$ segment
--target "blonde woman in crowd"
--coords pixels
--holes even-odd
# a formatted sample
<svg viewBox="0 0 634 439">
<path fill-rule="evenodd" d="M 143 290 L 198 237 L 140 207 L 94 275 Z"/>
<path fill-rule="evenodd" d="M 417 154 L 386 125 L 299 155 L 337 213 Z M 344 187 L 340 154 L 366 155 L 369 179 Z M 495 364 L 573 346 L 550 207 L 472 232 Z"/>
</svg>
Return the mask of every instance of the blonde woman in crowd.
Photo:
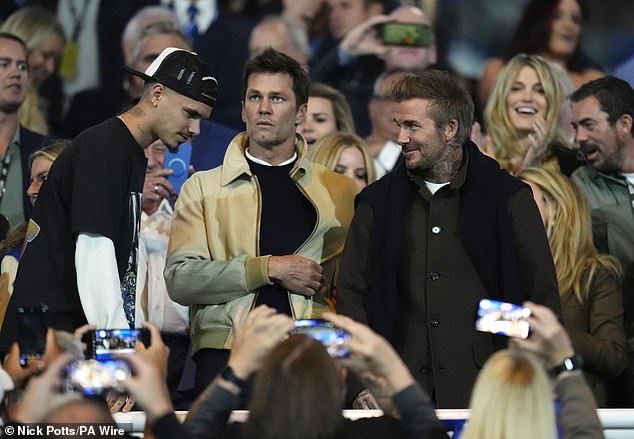
<svg viewBox="0 0 634 439">
<path fill-rule="evenodd" d="M 38 95 L 38 89 L 45 80 L 55 73 L 63 53 L 65 45 L 65 35 L 62 27 L 52 13 L 40 7 L 25 7 L 19 9 L 6 19 L 0 28 L 0 32 L 6 32 L 17 36 L 25 42 L 28 51 L 27 56 L 27 62 L 29 69 L 30 86 L 26 98 L 19 111 L 19 119 L 21 124 L 28 129 L 44 134 L 48 134 L 48 128 L 44 106 Z"/>
<path fill-rule="evenodd" d="M 568 144 L 561 123 L 561 110 L 564 99 L 561 83 L 547 61 L 540 56 L 520 54 L 509 61 L 500 74 L 485 110 L 485 120 L 490 141 L 488 152 L 497 159 L 501 166 L 516 176 L 528 166 L 545 166 L 568 174 L 574 170 L 576 161 L 574 153 Z"/>
<path fill-rule="evenodd" d="M 554 313 L 548 308 L 527 301 L 526 305 L 532 312 L 528 319 L 532 332 L 528 339 L 514 339 L 508 349 L 499 351 L 491 356 L 478 376 L 472 394 L 470 404 L 470 418 L 460 439 L 559 439 L 580 439 L 603 438 L 602 428 L 596 412 L 596 404 L 575 359 L 578 353 Z M 562 436 L 557 435 L 558 425 L 561 429 Z"/>
<path fill-rule="evenodd" d="M 309 149 L 314 145 L 316 141 L 336 131 L 354 134 L 355 132 L 354 122 L 351 110 L 346 98 L 342 93 L 330 86 L 320 83 L 312 83 L 310 87 L 309 97 L 306 116 L 301 124 L 297 126 L 297 131 L 303 135 L 307 142 Z"/>
<path fill-rule="evenodd" d="M 13 284 L 17 270 L 26 231 L 26 223 L 21 223 L 12 228 L 7 235 L 6 239 L 0 242 L 0 255 L 1 259 L 0 268 L 0 289 L 1 291 L 6 283 L 10 295 L 13 290 Z M 30 177 L 31 184 L 27 190 L 27 194 L 32 204 L 34 204 L 41 189 L 42 185 L 46 180 L 50 169 L 53 163 L 67 145 L 68 141 L 62 140 L 46 146 L 32 154 L 29 159 Z"/>
<path fill-rule="evenodd" d="M 530 185 L 546 228 L 556 270 L 564 324 L 571 338 L 575 351 L 583 357 L 587 381 L 592 389 L 599 406 L 611 406 L 607 385 L 610 379 L 622 373 L 628 363 L 623 318 L 624 312 L 621 285 L 621 268 L 617 260 L 610 256 L 599 254 L 593 243 L 589 208 L 585 200 L 567 178 L 558 173 L 538 168 L 528 168 L 519 177 Z"/>
<path fill-rule="evenodd" d="M 373 161 L 368 151 L 364 140 L 354 134 L 344 133 L 337 132 L 329 135 L 318 141 L 309 153 L 309 158 L 315 163 L 321 164 L 333 171 L 347 176 L 353 180 L 359 187 L 359 191 L 376 180 L 376 175 Z"/>
</svg>

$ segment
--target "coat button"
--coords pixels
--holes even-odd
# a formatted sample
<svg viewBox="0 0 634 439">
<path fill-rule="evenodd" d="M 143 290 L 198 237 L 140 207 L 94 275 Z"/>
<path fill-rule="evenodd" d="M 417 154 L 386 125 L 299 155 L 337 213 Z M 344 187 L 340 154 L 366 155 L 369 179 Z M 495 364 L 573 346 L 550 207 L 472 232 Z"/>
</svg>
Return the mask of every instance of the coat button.
<svg viewBox="0 0 634 439">
<path fill-rule="evenodd" d="M 430 275 L 430 279 L 433 281 L 437 281 L 439 278 L 440 277 L 438 273 L 436 272 L 431 272 Z"/>
<path fill-rule="evenodd" d="M 440 323 L 439 321 L 434 319 L 433 321 L 432 319 L 430 323 L 432 327 L 438 327 Z"/>
<path fill-rule="evenodd" d="M 441 227 L 437 226 L 433 226 L 431 230 L 432 234 L 439 234 L 441 231 Z"/>
<path fill-rule="evenodd" d="M 430 368 L 426 366 L 424 366 L 419 369 L 422 374 L 425 375 L 429 375 L 430 373 Z"/>
</svg>

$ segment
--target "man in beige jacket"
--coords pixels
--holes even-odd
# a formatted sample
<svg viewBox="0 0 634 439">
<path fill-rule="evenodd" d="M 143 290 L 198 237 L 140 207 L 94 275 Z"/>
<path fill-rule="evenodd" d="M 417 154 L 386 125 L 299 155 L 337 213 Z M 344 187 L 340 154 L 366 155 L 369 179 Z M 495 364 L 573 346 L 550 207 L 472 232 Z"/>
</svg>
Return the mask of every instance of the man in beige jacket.
<svg viewBox="0 0 634 439">
<path fill-rule="evenodd" d="M 335 264 L 341 251 L 353 212 L 354 182 L 306 160 L 306 141 L 294 131 L 305 115 L 310 80 L 300 65 L 290 57 L 269 49 L 249 62 L 245 68 L 242 115 L 247 131 L 236 136 L 229 146 L 222 167 L 192 175 L 181 190 L 171 233 L 165 275 L 168 291 L 172 299 L 190 308 L 192 347 L 197 365 L 196 388 L 200 392 L 226 364 L 232 339 L 232 323 L 238 309 L 265 304 L 298 319 L 319 316 L 329 303 Z M 223 374 L 231 376 L 233 371 L 225 369 Z"/>
</svg>

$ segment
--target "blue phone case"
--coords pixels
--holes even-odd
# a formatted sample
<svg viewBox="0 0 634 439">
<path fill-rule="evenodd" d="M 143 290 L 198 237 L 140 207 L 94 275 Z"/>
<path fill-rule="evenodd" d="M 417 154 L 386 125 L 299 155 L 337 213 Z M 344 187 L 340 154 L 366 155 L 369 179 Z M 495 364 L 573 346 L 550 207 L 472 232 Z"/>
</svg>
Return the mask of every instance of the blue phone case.
<svg viewBox="0 0 634 439">
<path fill-rule="evenodd" d="M 189 168 L 191 160 L 192 148 L 191 143 L 185 143 L 180 145 L 178 151 L 174 153 L 167 150 L 164 168 L 168 169 L 172 169 L 173 173 L 167 178 L 173 186 L 176 193 L 178 194 L 184 182 L 189 176 Z"/>
</svg>

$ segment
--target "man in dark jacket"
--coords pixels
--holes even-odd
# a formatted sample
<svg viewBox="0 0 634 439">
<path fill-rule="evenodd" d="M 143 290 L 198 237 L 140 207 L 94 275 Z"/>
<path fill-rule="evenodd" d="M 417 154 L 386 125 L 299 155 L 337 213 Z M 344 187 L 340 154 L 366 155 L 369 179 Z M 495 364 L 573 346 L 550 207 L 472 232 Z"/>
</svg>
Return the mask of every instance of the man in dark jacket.
<svg viewBox="0 0 634 439">
<path fill-rule="evenodd" d="M 482 154 L 469 139 L 474 106 L 468 95 L 448 73 L 430 70 L 419 74 L 407 74 L 393 87 L 392 98 L 397 102 L 394 119 L 399 127 L 398 139 L 404 158 L 394 171 L 364 190 L 357 199 L 357 208 L 348 236 L 338 283 L 337 311 L 368 324 L 393 343 L 417 379 L 442 409 L 466 407 L 479 369 L 494 351 L 507 345 L 503 337 L 475 331 L 474 325 L 479 299 L 490 298 L 517 303 L 529 300 L 546 305 L 558 312 L 559 304 L 556 276 L 545 231 L 529 188 L 499 168 L 496 162 Z"/>
<path fill-rule="evenodd" d="M 31 213 L 31 204 L 26 193 L 30 183 L 30 175 L 28 161 L 31 154 L 43 146 L 44 136 L 30 131 L 20 125 L 18 115 L 19 108 L 23 104 L 28 86 L 27 50 L 23 41 L 12 34 L 0 34 L 0 60 L 2 68 L 0 74 L 0 213 L 6 217 L 11 226 L 27 220 Z"/>
<path fill-rule="evenodd" d="M 630 362 L 626 375 L 628 400 L 621 403 L 634 408 L 634 184 L 634 90 L 627 82 L 612 76 L 606 76 L 585 84 L 572 94 L 573 107 L 571 120 L 575 131 L 575 139 L 588 164 L 573 172 L 572 180 L 586 198 L 592 213 L 593 238 L 598 250 L 619 258 L 624 270 L 623 288 L 625 312 L 625 324 Z"/>
</svg>

